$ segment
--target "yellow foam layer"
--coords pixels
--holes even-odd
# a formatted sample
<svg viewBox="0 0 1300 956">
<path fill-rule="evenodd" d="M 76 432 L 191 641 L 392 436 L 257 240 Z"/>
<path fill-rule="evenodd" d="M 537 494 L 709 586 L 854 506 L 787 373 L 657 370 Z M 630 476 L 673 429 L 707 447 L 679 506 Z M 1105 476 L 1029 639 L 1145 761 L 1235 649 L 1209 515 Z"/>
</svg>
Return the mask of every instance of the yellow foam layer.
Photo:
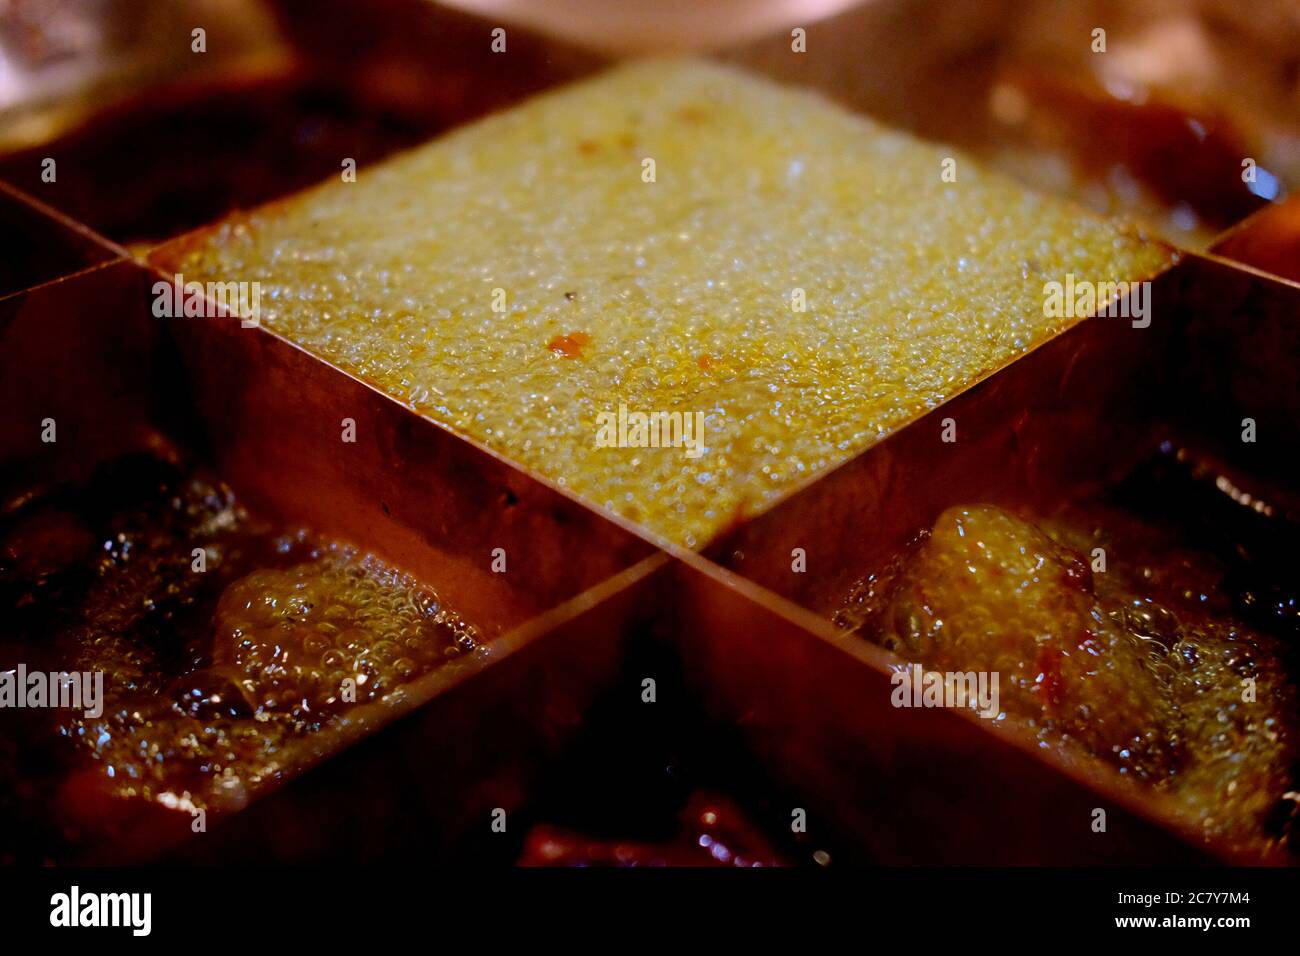
<svg viewBox="0 0 1300 956">
<path fill-rule="evenodd" d="M 1130 231 L 980 170 L 972 161 L 853 116 L 817 97 L 707 63 L 668 61 L 632 64 L 525 104 L 378 166 L 220 227 L 171 266 L 200 281 L 260 281 L 262 322 L 432 417 L 669 538 L 691 546 L 794 483 L 847 457 L 1073 320 L 1044 318 L 1044 283 L 1074 276 L 1096 282 L 1142 278 L 1166 264 L 1167 251 Z M 685 448 L 601 447 L 601 413 L 615 414 L 703 413 L 706 452 L 689 458 Z M 956 183 L 940 177 L 947 156 L 956 156 Z M 638 442 L 634 416 L 622 439 Z M 803 290 L 807 311 L 795 311 L 796 290 Z"/>
</svg>

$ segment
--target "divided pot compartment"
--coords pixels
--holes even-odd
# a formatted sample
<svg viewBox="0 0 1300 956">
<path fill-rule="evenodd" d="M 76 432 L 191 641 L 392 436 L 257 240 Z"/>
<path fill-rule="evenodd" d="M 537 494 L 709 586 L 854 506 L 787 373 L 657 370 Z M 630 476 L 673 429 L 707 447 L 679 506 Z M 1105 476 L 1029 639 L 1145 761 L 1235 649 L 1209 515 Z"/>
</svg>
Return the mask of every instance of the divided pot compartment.
<svg viewBox="0 0 1300 956">
<path fill-rule="evenodd" d="M 829 835 L 828 846 L 853 848 L 855 859 L 891 866 L 973 866 L 1167 864 L 1212 862 L 1214 858 L 1146 802 L 1134 799 L 1093 767 L 1058 761 L 1012 735 L 992 731 L 963 710 L 927 709 L 902 712 L 891 706 L 891 670 L 900 660 L 767 590 L 697 557 L 687 556 L 676 569 L 674 593 L 680 613 L 672 627 L 689 690 L 701 702 L 710 723 L 734 728 L 735 740 L 769 777 L 798 792 L 812 832 Z M 1107 833 L 1101 837 L 1089 828 L 1098 807 L 1107 813 Z"/>
<path fill-rule="evenodd" d="M 879 707 L 878 724 L 860 731 L 866 748 L 889 726 L 905 737 L 934 722 L 983 725 L 978 759 L 920 745 L 903 755 L 887 744 L 888 763 L 921 761 L 940 782 L 926 789 L 930 801 L 966 795 L 972 811 L 992 815 L 1003 802 L 1012 821 L 989 829 L 1005 853 L 1043 859 L 1042 832 L 1014 841 L 1018 826 L 1047 806 L 1060 831 L 1052 836 L 1050 857 L 1076 842 L 1086 857 L 1114 852 L 1128 837 L 1113 824 L 1105 837 L 1090 832 L 1087 812 L 1035 798 L 987 763 L 1006 740 L 1037 754 L 1036 760 L 1083 784 L 1101 801 L 1089 806 L 1123 806 L 1220 859 L 1259 860 L 1259 853 L 1212 839 L 1203 841 L 1159 794 L 1148 788 L 1128 786 L 1101 761 L 1073 758 L 969 714 L 892 709 L 885 674 L 908 661 L 832 624 L 858 581 L 885 567 L 950 507 L 989 505 L 1051 516 L 1064 506 L 1111 494 L 1138 471 L 1185 445 L 1212 467 L 1211 480 L 1188 500 L 1198 507 L 1241 507 L 1263 500 L 1290 534 L 1297 508 L 1294 450 L 1300 409 L 1293 365 L 1300 354 L 1300 295 L 1289 283 L 1263 279 L 1211 258 L 1190 255 L 1152 282 L 1150 327 L 1136 329 L 1127 318 L 1097 316 L 1082 322 L 790 495 L 764 514 L 709 545 L 704 555 L 772 599 L 763 630 L 787 633 L 800 624 L 851 661 L 823 665 L 830 686 L 857 678 L 858 689 L 837 691 L 809 682 L 805 700 L 780 707 L 733 701 L 727 706 L 764 714 L 762 731 L 780 759 L 833 761 L 785 737 L 786 728 L 810 712 L 810 700 L 840 701 L 841 709 Z M 708 644 L 696 653 L 713 663 L 707 677 L 732 685 L 719 658 L 739 655 Z M 1173 524 L 1199 522 L 1198 511 L 1174 512 Z M 924 794 L 899 803 L 924 815 Z M 952 839 L 973 841 L 972 827 L 957 825 Z M 1123 847 L 1140 859 L 1165 859 L 1140 847 Z M 1242 441 L 1246 418 L 1254 421 L 1255 442 Z M 770 666 L 788 674 L 806 669 L 773 661 Z M 1235 506 L 1224 489 L 1253 496 Z M 763 639 L 732 635 L 733 642 Z"/>
<path fill-rule="evenodd" d="M 651 545 L 498 458 L 460 439 L 259 328 L 244 328 L 236 318 L 156 318 L 150 309 L 154 276 L 132 262 L 118 262 L 6 299 L 0 325 L 0 366 L 6 415 L 0 439 L 5 484 L 6 538 L 16 534 L 46 493 L 73 488 L 54 506 L 58 516 L 77 509 L 87 479 L 130 454 L 180 456 L 230 484 L 238 502 L 279 529 L 305 528 L 329 540 L 352 545 L 421 581 L 476 631 L 479 647 L 408 682 L 395 703 L 360 703 L 311 737 L 262 788 L 268 791 L 324 757 L 523 649 L 532 656 L 555 644 L 546 664 L 521 676 L 520 708 L 534 698 L 545 704 L 516 725 L 516 738 L 550 734 L 618 647 L 622 627 L 583 628 L 565 644 L 564 626 L 639 579 L 657 559 Z M 55 801 L 53 832 L 66 828 L 67 846 L 36 847 L 39 857 L 110 860 L 149 858 L 192 832 L 190 812 L 90 794 L 73 813 Z M 4 646 L 6 669 L 41 655 L 44 650 L 19 643 Z M 485 686 L 469 710 L 509 713 Z M 345 418 L 355 423 L 355 441 L 344 441 Z M 51 794 L 68 797 L 61 780 L 50 779 Z M 460 712 L 460 725 L 489 718 Z M 481 737 L 461 738 L 481 754 Z M 194 572 L 187 549 L 183 574 Z M 24 712 L 6 710 L 6 723 Z M 599 612 L 621 620 L 611 607 Z"/>
<path fill-rule="evenodd" d="M 207 59 L 189 53 L 190 11 L 164 3 L 132 7 L 152 29 L 111 76 L 94 50 L 77 63 L 86 81 L 0 117 L 0 222 L 15 241 L 0 281 L 0 480 L 9 509 L 21 488 L 78 487 L 106 463 L 139 450 L 182 454 L 221 478 L 254 514 L 350 544 L 412 575 L 479 631 L 481 649 L 411 680 L 395 702 L 358 705 L 236 812 L 215 813 L 199 834 L 185 807 L 85 804 L 65 844 L 29 829 L 35 858 L 100 862 L 393 860 L 501 864 L 530 859 L 539 831 L 592 839 L 672 855 L 697 788 L 731 799 L 782 862 L 1042 864 L 1265 860 L 1260 855 L 1203 838 L 1165 801 L 1094 761 L 1071 759 L 963 711 L 892 708 L 890 674 L 901 659 L 831 622 L 851 586 L 952 505 L 981 501 L 1042 508 L 1112 489 L 1171 437 L 1186 438 L 1267 499 L 1290 510 L 1300 487 L 1293 460 L 1300 417 L 1296 206 L 1243 187 L 1237 153 L 1256 144 L 1250 122 L 1124 102 L 1062 79 L 1087 51 L 1087 26 L 1102 16 L 1120 47 L 1144 36 L 1118 3 L 1087 4 L 1071 17 L 1053 17 L 1050 1 L 1025 15 L 1021 4 L 879 0 L 804 26 L 809 53 L 792 51 L 790 29 L 715 54 L 718 59 L 823 93 L 884 122 L 955 146 L 1034 185 L 1078 197 L 1095 180 L 1154 222 L 1185 201 L 1201 210 L 1175 238 L 1212 253 L 1190 254 L 1154 281 L 1149 328 L 1118 318 L 1086 319 L 838 466 L 823 472 L 695 554 L 667 546 L 420 415 L 264 328 L 244 328 L 234 315 L 163 319 L 152 314 L 159 263 L 215 219 L 338 175 L 343 158 L 365 164 L 614 62 L 607 54 L 423 1 L 275 0 L 235 5 L 209 26 Z M 1171 193 L 1157 196 L 1096 165 L 1112 146 L 1127 169 L 1172 162 Z M 507 29 L 507 53 L 491 51 L 495 28 Z M 1242 444 L 1242 419 L 1254 419 L 1258 440 Z M 1090 828 L 1096 808 L 1107 810 L 1107 833 Z M 269 32 L 241 31 L 241 9 Z M 1187 118 L 1215 123 L 1188 139 Z M 24 649 L 0 643 L 4 668 Z M 1272 167 L 1260 165 L 1293 187 L 1295 171 Z M 806 571 L 791 570 L 794 548 L 805 550 Z M 56 160 L 57 180 L 42 180 L 44 159 Z M 1042 162 L 1054 150 L 1073 171 Z M 807 832 L 786 832 L 800 813 Z"/>
</svg>

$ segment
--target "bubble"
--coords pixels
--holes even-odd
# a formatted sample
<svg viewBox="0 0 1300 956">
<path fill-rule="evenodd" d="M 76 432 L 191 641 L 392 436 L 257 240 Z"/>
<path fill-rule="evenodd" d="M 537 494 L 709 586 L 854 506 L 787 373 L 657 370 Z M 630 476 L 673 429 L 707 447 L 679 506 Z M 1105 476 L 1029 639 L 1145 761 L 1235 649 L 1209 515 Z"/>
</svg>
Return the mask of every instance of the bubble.
<svg viewBox="0 0 1300 956">
<path fill-rule="evenodd" d="M 59 637 L 72 669 L 105 672 L 104 717 L 92 720 L 75 711 L 60 715 L 61 731 L 101 768 L 110 790 L 119 796 L 152 800 L 184 792 L 195 807 L 241 806 L 263 782 L 281 777 L 295 760 L 312 756 L 309 740 L 344 710 L 377 701 L 383 693 L 444 663 L 444 653 L 478 641 L 474 629 L 445 608 L 437 618 L 424 612 L 438 600 L 426 586 L 376 558 L 301 532 L 279 533 L 242 512 L 225 486 L 179 475 L 164 485 L 160 496 L 110 519 L 120 528 L 111 540 L 131 543 L 128 559 L 105 562 L 97 550 L 88 556 L 98 571 L 77 612 L 86 625 L 68 629 Z M 226 557 L 201 575 L 190 572 L 191 549 L 199 544 Z M 356 700 L 344 700 L 342 689 L 349 678 L 357 681 Z"/>
<path fill-rule="evenodd" d="M 1190 601 L 1174 610 L 1153 589 L 1173 596 L 1187 590 L 1186 579 L 1197 580 L 1196 594 L 1215 572 L 1213 562 L 1170 547 L 1163 563 L 1140 560 L 1128 568 L 1122 557 L 1130 548 L 1108 548 L 1116 557 L 1109 572 L 1085 581 L 1070 571 L 1101 536 L 1060 521 L 1045 528 L 995 507 L 949 508 L 928 533 L 883 571 L 859 581 L 835 615 L 835 621 L 930 669 L 948 672 L 986 671 L 1000 674 L 1001 708 L 1048 747 L 1078 751 L 1114 765 L 1122 774 L 1174 795 L 1182 811 L 1209 835 L 1257 848 L 1285 841 L 1287 833 L 1267 828 L 1284 794 L 1294 789 L 1290 770 L 1296 759 L 1294 693 L 1275 640 L 1208 611 L 1203 601 Z M 1257 680 L 1254 703 L 1243 700 L 1243 676 Z M 1150 529 L 1140 528 L 1133 534 L 1146 544 Z"/>
<path fill-rule="evenodd" d="M 191 249 L 176 269 L 199 280 L 256 274 L 277 308 L 264 324 L 451 427 L 678 542 L 703 543 L 744 508 L 759 507 L 809 474 L 852 456 L 889 431 L 1071 323 L 1044 316 L 1043 282 L 1072 274 L 1098 282 L 1143 278 L 1166 265 L 1168 252 L 1064 202 L 1037 197 L 965 160 L 958 203 L 936 172 L 945 153 L 811 96 L 713 65 L 677 62 L 629 65 L 474 125 L 387 162 L 357 183 L 328 185 L 247 217 L 241 232 L 217 232 Z M 595 446 L 595 415 L 621 405 L 644 412 L 708 413 L 708 453 L 688 459 L 681 448 L 606 449 Z M 625 148 L 578 153 L 576 145 L 630 136 L 659 162 L 660 181 L 649 187 L 629 172 Z M 715 121 L 683 126 L 677 106 L 702 101 L 721 105 Z M 492 312 L 490 289 L 507 290 L 508 311 Z M 582 335 L 582 349 L 550 350 L 547 343 Z M 805 290 L 807 311 L 792 311 L 794 288 Z M 797 190 L 789 184 L 791 164 L 801 164 Z"/>
</svg>

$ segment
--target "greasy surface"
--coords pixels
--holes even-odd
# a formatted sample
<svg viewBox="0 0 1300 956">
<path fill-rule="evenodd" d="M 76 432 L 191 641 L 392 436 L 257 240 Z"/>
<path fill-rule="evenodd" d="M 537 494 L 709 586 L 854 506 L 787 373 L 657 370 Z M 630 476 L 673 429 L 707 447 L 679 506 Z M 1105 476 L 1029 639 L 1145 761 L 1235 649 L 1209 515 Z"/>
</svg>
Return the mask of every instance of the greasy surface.
<svg viewBox="0 0 1300 956">
<path fill-rule="evenodd" d="M 475 635 L 424 586 L 370 556 L 299 530 L 279 529 L 248 514 L 220 480 L 148 454 L 107 465 L 82 489 L 38 489 L 11 499 L 0 521 L 0 668 L 104 672 L 104 707 L 99 718 L 69 709 L 6 711 L 10 727 L 0 743 L 0 819 L 25 826 L 5 826 L 0 858 L 52 852 L 117 819 L 119 798 L 135 798 L 173 810 L 239 808 L 259 786 L 280 778 L 319 748 L 317 731 L 346 718 L 349 706 L 375 701 L 410 679 L 474 648 Z M 204 571 L 195 571 L 195 548 L 203 549 Z M 21 835 L 35 850 L 8 842 Z"/>
<path fill-rule="evenodd" d="M 950 507 L 906 556 L 860 583 L 837 616 L 838 622 L 933 670 L 998 672 L 1003 718 L 1026 725 L 1044 746 L 1062 747 L 1106 760 L 1125 774 L 1174 795 L 1195 825 L 1232 846 L 1264 849 L 1288 841 L 1295 811 L 1293 771 L 1296 754 L 1294 686 L 1283 663 L 1283 643 L 1242 623 L 1235 613 L 1224 565 L 1205 553 L 1188 549 L 1176 536 L 1118 510 L 1097 507 L 1041 519 L 1025 519 L 994 506 Z M 1096 548 L 1105 550 L 1106 570 L 1096 563 Z"/>
<path fill-rule="evenodd" d="M 710 65 L 669 62 L 632 65 L 524 105 L 339 183 L 224 225 L 165 267 L 192 279 L 261 281 L 263 322 L 430 416 L 673 540 L 697 547 L 738 514 L 871 442 L 1069 322 L 1043 317 L 1043 284 L 1071 273 L 1096 282 L 1139 278 L 1162 267 L 1166 252 L 1061 202 L 1030 194 L 958 157 L 957 183 L 941 181 L 941 162 L 951 151 L 917 143 L 802 94 Z M 598 414 L 628 411 L 705 414 L 707 452 L 692 460 L 679 448 L 598 448 Z M 655 182 L 642 181 L 645 159 L 655 160 Z M 807 312 L 792 310 L 796 288 L 806 296 Z"/>
</svg>

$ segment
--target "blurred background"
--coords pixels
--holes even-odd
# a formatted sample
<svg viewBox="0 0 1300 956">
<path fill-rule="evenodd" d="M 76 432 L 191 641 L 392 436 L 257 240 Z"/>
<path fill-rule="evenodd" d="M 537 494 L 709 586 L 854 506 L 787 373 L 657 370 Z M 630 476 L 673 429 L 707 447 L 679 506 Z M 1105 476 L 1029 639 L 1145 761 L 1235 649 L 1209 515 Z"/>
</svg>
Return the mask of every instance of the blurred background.
<svg viewBox="0 0 1300 956">
<path fill-rule="evenodd" d="M 788 82 L 812 86 L 855 109 L 923 137 L 953 144 L 1034 187 L 1071 196 L 1099 211 L 1133 216 L 1180 244 L 1199 248 L 1258 208 L 1281 199 L 1300 182 L 1300 6 L 1288 0 L 1245 4 L 1223 0 L 824 0 L 666 0 L 646 4 L 581 0 L 113 0 L 0 0 L 0 177 L 122 243 L 151 242 L 311 183 L 334 170 L 341 155 L 367 162 L 557 83 L 585 75 L 621 56 L 701 51 Z M 52 156 L 79 175 L 43 183 L 40 161 Z M 489 33 L 497 24 L 508 28 L 508 54 L 493 54 Z M 806 29 L 806 53 L 792 52 L 790 30 Z"/>
<path fill-rule="evenodd" d="M 652 0 L 646 3 L 602 0 L 454 0 L 449 4 L 488 18 L 518 23 L 597 48 L 625 54 L 678 51 L 697 51 L 753 39 L 795 23 L 809 24 L 853 6 L 861 0 Z"/>
</svg>

